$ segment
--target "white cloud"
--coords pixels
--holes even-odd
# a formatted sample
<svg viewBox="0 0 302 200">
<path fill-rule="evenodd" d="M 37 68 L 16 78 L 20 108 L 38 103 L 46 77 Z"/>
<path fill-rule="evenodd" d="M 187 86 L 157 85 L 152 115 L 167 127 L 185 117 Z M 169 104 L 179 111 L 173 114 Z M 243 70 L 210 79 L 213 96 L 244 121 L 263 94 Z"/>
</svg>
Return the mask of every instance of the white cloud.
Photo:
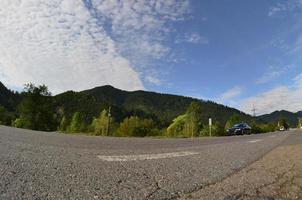
<svg viewBox="0 0 302 200">
<path fill-rule="evenodd" d="M 167 56 L 170 52 L 172 50 L 163 43 L 167 37 L 173 30 L 170 25 L 171 22 L 182 21 L 189 12 L 189 1 L 187 0 L 180 1 L 176 0 L 131 0 L 127 1 L 109 0 L 94 0 L 92 1 L 96 8 L 96 13 L 104 18 L 110 24 L 113 36 L 116 40 L 121 54 L 130 58 L 132 63 L 136 65 L 148 65 L 150 60 L 163 58 L 167 59 Z"/>
<path fill-rule="evenodd" d="M 256 80 L 256 84 L 261 84 L 269 82 L 277 78 L 288 71 L 290 69 L 294 67 L 293 65 L 285 65 L 287 66 L 280 67 L 270 66 L 268 67 L 268 71 L 263 74 L 260 78 Z"/>
<path fill-rule="evenodd" d="M 293 79 L 295 82 L 297 86 L 295 87 L 302 88 L 302 74 L 300 74 Z"/>
<path fill-rule="evenodd" d="M 280 12 L 287 10 L 287 6 L 284 4 L 282 4 L 278 3 L 277 5 L 270 7 L 268 14 L 268 16 L 273 16 Z"/>
<path fill-rule="evenodd" d="M 63 0 L 44 1 L 40 0 L 3 0 L 0 10 L 0 72 L 1 81 L 12 87 L 21 87 L 24 83 L 33 82 L 39 84 L 44 83 L 48 85 L 53 92 L 57 93 L 68 89 L 81 90 L 100 85 L 109 84 L 122 89 L 131 90 L 144 89 L 142 78 L 145 70 L 139 66 L 156 59 L 162 59 L 171 50 L 162 43 L 169 31 L 168 22 L 182 20 L 188 9 L 188 1 L 164 0 L 131 0 L 127 1 L 107 0 L 92 0 L 90 4 L 85 1 Z"/>
<path fill-rule="evenodd" d="M 262 77 L 261 77 L 257 80 L 256 81 L 257 84 L 261 84 L 269 82 L 273 80 L 281 75 L 281 72 L 279 71 L 272 71 L 270 72 L 265 73 Z"/>
<path fill-rule="evenodd" d="M 178 37 L 175 42 L 176 43 L 183 43 L 183 42 L 195 44 L 208 44 L 209 42 L 208 38 L 205 37 L 200 35 L 199 33 L 195 32 L 191 33 L 187 33 L 183 36 L 182 37 Z"/>
<path fill-rule="evenodd" d="M 159 84 L 160 86 L 162 82 L 161 81 L 161 80 L 154 76 L 150 75 L 146 76 L 145 78 L 147 82 L 158 86 Z"/>
<path fill-rule="evenodd" d="M 291 63 L 300 63 L 302 59 L 301 53 L 302 51 L 302 20 L 301 22 L 302 14 L 302 0 L 288 0 L 290 1 L 285 1 L 281 3 L 275 3 L 270 9 L 269 16 L 273 17 L 277 20 L 285 20 L 287 23 L 282 25 L 284 30 L 278 32 L 271 42 L 271 46 L 278 48 L 284 52 L 286 56 L 291 56 Z"/>
<path fill-rule="evenodd" d="M 290 54 L 296 56 L 294 57 L 298 58 L 302 59 L 302 54 L 301 56 L 302 48 L 302 33 L 300 32 L 299 31 L 299 35 L 296 39 L 293 45 L 292 45 L 290 50 L 289 51 Z M 300 28 L 301 28 L 302 31 L 302 23 Z"/>
<path fill-rule="evenodd" d="M 209 42 L 207 38 L 200 35 L 201 34 L 195 33 L 190 33 L 192 34 L 187 34 L 185 37 L 185 41 L 190 43 L 197 44 L 201 43 L 204 44 L 208 44 Z"/>
<path fill-rule="evenodd" d="M 279 2 L 269 8 L 268 16 L 274 16 L 280 14 L 282 12 L 286 12 L 290 11 L 290 12 L 295 10 L 300 9 L 302 8 L 302 1 L 300 0 L 288 0 L 290 1 L 286 1 L 283 3 L 279 3 Z"/>
<path fill-rule="evenodd" d="M 252 109 L 254 105 L 257 110 L 257 114 L 259 115 L 263 114 L 270 113 L 277 110 L 286 110 L 290 111 L 295 112 L 302 110 L 302 73 L 293 79 L 293 87 L 285 86 L 280 86 L 268 91 L 262 93 L 254 97 L 252 97 L 242 100 L 240 104 L 240 107 L 243 111 L 248 112 Z"/>
<path fill-rule="evenodd" d="M 230 100 L 241 95 L 241 94 L 243 90 L 243 88 L 238 86 L 236 86 L 226 91 L 220 96 L 220 100 L 223 101 Z"/>
</svg>

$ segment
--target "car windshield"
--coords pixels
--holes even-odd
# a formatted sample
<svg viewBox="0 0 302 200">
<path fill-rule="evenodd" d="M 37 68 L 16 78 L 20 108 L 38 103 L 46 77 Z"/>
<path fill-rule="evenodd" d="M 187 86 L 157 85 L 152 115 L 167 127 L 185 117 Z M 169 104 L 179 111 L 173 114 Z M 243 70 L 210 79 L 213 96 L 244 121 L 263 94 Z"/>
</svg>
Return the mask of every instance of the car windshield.
<svg viewBox="0 0 302 200">
<path fill-rule="evenodd" d="M 233 126 L 235 127 L 233 128 L 238 128 L 246 126 L 243 124 L 237 124 Z"/>
</svg>

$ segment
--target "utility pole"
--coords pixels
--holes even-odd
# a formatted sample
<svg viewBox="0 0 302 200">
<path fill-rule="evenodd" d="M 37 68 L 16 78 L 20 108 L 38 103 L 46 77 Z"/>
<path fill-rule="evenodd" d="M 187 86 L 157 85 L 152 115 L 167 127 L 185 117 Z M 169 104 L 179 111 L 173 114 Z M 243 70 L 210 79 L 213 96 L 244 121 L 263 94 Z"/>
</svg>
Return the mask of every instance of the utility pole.
<svg viewBox="0 0 302 200">
<path fill-rule="evenodd" d="M 191 118 L 190 122 L 191 120 L 191 125 L 190 123 L 191 127 L 191 138 L 194 138 L 194 130 L 193 119 Z"/>
<path fill-rule="evenodd" d="M 209 136 L 212 137 L 212 118 L 209 118 Z"/>
<path fill-rule="evenodd" d="M 256 109 L 254 105 L 253 104 L 253 109 L 251 110 L 253 113 L 253 117 L 256 117 Z"/>
<path fill-rule="evenodd" d="M 108 117 L 107 130 L 107 134 L 106 134 L 108 137 L 110 130 L 109 132 L 110 127 L 111 113 L 111 107 L 110 105 L 108 112 Z"/>
</svg>

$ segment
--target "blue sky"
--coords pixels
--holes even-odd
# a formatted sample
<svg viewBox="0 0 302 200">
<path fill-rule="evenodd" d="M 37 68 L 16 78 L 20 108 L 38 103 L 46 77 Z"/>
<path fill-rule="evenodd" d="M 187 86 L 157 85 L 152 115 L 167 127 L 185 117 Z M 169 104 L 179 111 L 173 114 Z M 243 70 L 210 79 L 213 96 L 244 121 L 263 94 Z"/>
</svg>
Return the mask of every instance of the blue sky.
<svg viewBox="0 0 302 200">
<path fill-rule="evenodd" d="M 283 109 L 294 111 L 302 110 L 302 20 L 302 0 L 296 0 L 187 0 L 77 0 L 4 0 L 0 15 L 0 54 L 0 80 L 11 88 L 16 89 L 21 88 L 26 83 L 46 84 L 55 94 L 67 90 L 79 91 L 97 86 L 109 84 L 125 90 L 136 90 L 140 89 L 191 96 L 216 101 L 242 110 L 250 114 L 253 106 L 257 108 L 257 115 Z"/>
</svg>

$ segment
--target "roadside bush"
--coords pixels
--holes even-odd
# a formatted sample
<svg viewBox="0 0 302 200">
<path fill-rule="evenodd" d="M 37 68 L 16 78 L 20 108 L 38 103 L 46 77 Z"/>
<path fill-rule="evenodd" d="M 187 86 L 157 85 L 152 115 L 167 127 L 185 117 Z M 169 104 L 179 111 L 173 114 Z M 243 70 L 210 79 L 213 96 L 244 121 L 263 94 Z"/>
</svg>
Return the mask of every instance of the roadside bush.
<svg viewBox="0 0 302 200">
<path fill-rule="evenodd" d="M 223 126 L 219 123 L 217 122 L 212 125 L 211 134 L 211 136 L 224 136 L 226 135 L 226 133 Z M 200 132 L 200 136 L 205 137 L 206 137 L 210 136 L 210 133 L 209 126 L 205 126 Z"/>
<path fill-rule="evenodd" d="M 268 124 L 265 124 L 261 125 L 261 129 L 262 129 L 264 133 L 271 132 L 273 132 L 277 130 L 277 125 L 272 123 Z"/>
<path fill-rule="evenodd" d="M 16 119 L 12 122 L 12 126 L 17 128 L 21 128 L 28 127 L 30 126 L 26 124 L 29 122 L 27 121 L 22 118 L 18 118 Z"/>
<path fill-rule="evenodd" d="M 277 125 L 272 123 L 268 124 L 258 124 L 254 123 L 251 125 L 252 131 L 252 133 L 255 134 L 264 133 L 273 132 L 277 130 Z"/>
<path fill-rule="evenodd" d="M 125 118 L 122 123 L 121 123 L 117 132 L 117 135 L 120 136 L 128 136 L 143 137 L 147 136 L 156 135 L 158 130 L 155 127 L 154 123 L 152 119 L 140 119 L 140 118 L 136 116 L 133 116 L 129 118 Z"/>
</svg>

